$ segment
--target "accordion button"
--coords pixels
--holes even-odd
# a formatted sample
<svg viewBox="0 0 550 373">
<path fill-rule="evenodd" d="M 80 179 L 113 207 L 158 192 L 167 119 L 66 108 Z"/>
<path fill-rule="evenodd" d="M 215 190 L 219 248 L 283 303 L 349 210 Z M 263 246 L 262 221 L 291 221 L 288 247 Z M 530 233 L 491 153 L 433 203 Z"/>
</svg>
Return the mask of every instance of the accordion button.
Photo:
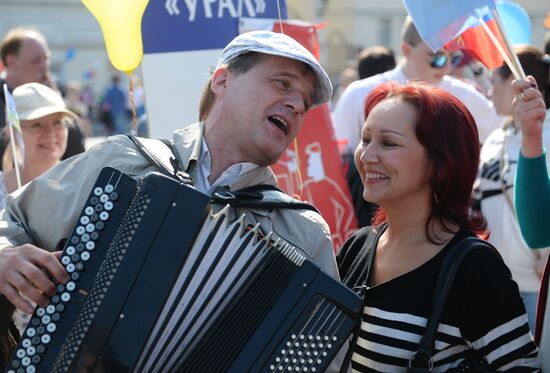
<svg viewBox="0 0 550 373">
<path fill-rule="evenodd" d="M 26 352 L 28 356 L 32 356 L 35 355 L 36 351 L 35 347 L 33 346 L 31 346 L 26 349 Z"/>
<path fill-rule="evenodd" d="M 101 187 L 96 187 L 94 190 L 94 194 L 97 196 L 101 196 L 99 195 L 103 194 L 103 189 Z"/>
<path fill-rule="evenodd" d="M 90 221 L 93 223 L 97 222 L 99 219 L 99 215 L 95 213 L 93 213 L 90 218 Z"/>
<path fill-rule="evenodd" d="M 52 316 L 52 321 L 55 322 L 59 321 L 60 319 L 60 314 L 58 313 L 54 313 Z"/>
<path fill-rule="evenodd" d="M 91 215 L 93 214 L 95 210 L 94 209 L 93 207 L 89 206 L 87 207 L 86 207 L 84 211 L 85 211 L 85 214 L 90 216 Z"/>
<path fill-rule="evenodd" d="M 98 212 L 104 211 L 103 210 L 103 205 L 99 204 L 98 203 L 95 207 L 95 211 Z"/>
<path fill-rule="evenodd" d="M 45 346 L 41 344 L 36 348 L 38 353 L 41 354 L 43 354 L 46 350 L 46 346 Z"/>
<path fill-rule="evenodd" d="M 78 226 L 76 229 L 76 233 L 79 235 L 81 235 L 85 233 L 86 231 L 84 227 L 82 226 Z"/>
<path fill-rule="evenodd" d="M 41 325 L 37 328 L 36 329 L 37 335 L 41 335 L 45 333 L 46 331 L 45 327 Z M 50 321 L 50 320 L 49 316 L 43 316 L 44 319 L 45 317 L 48 322 Z M 46 324 L 48 323 L 43 323 Z"/>
<path fill-rule="evenodd" d="M 64 292 L 65 288 L 66 287 L 62 284 L 58 284 L 60 285 L 57 285 L 56 290 L 59 294 L 60 293 Z"/>
<path fill-rule="evenodd" d="M 63 312 L 64 310 L 64 305 L 60 303 L 61 304 L 56 305 L 56 311 L 59 312 Z"/>
<path fill-rule="evenodd" d="M 47 314 L 51 315 L 51 314 L 55 313 L 55 306 L 51 304 L 47 306 L 46 309 Z"/>
<path fill-rule="evenodd" d="M 71 260 L 70 261 L 70 257 L 66 256 L 64 256 L 61 258 L 61 262 L 63 265 L 67 265 L 69 264 Z"/>
<path fill-rule="evenodd" d="M 84 243 L 80 243 L 76 245 L 76 251 L 80 253 L 81 252 L 83 251 L 85 247 Z"/>
<path fill-rule="evenodd" d="M 99 236 L 99 234 L 96 230 L 96 232 L 92 232 L 90 235 L 91 239 L 95 241 L 98 240 Z"/>
<path fill-rule="evenodd" d="M 90 251 L 95 249 L 95 242 L 92 241 L 88 241 L 85 245 L 86 249 Z M 93 235 L 93 233 L 91 236 L 92 240 L 93 238 L 94 240 Z"/>
<path fill-rule="evenodd" d="M 104 211 L 100 213 L 100 218 L 103 222 L 104 221 L 108 220 L 109 216 L 109 213 L 105 211 Z"/>
<path fill-rule="evenodd" d="M 69 291 L 74 291 L 76 287 L 75 283 L 72 281 L 71 281 L 66 284 L 66 289 Z"/>
<path fill-rule="evenodd" d="M 270 365 L 270 370 L 273 371 L 275 370 L 275 366 L 274 365 Z"/>
<path fill-rule="evenodd" d="M 80 256 L 77 254 L 75 254 L 71 256 L 71 258 L 72 262 L 76 262 L 80 260 Z"/>
<path fill-rule="evenodd" d="M 89 260 L 90 256 L 89 252 L 83 252 L 81 255 L 81 260 L 85 261 Z M 90 242 L 92 242 L 91 240 Z"/>
<path fill-rule="evenodd" d="M 26 351 L 23 349 L 19 349 L 18 351 L 17 349 L 16 356 L 20 359 L 21 359 L 25 357 L 26 355 Z"/>
<path fill-rule="evenodd" d="M 14 359 L 12 363 L 12 367 L 16 369 L 20 367 L 21 365 L 21 364 L 20 360 L 16 360 Z"/>
<path fill-rule="evenodd" d="M 75 254 L 76 250 L 74 246 L 70 246 L 66 248 L 66 254 L 70 256 L 74 254 Z"/>
<path fill-rule="evenodd" d="M 40 307 L 36 309 L 36 315 L 39 317 L 45 316 L 46 312 L 45 308 L 41 307 Z"/>
<path fill-rule="evenodd" d="M 80 274 L 77 272 L 73 272 L 70 276 L 71 280 L 76 281 L 80 278 Z"/>
<path fill-rule="evenodd" d="M 55 304 L 59 303 L 60 299 L 61 298 L 57 295 L 54 295 L 51 299 L 51 303 Z"/>
<path fill-rule="evenodd" d="M 91 223 L 86 225 L 86 232 L 90 233 L 94 231 L 95 229 L 95 225 Z"/>
<path fill-rule="evenodd" d="M 32 337 L 31 338 L 35 336 L 36 334 L 36 329 L 32 328 L 28 328 L 26 332 L 28 337 Z"/>
<path fill-rule="evenodd" d="M 71 243 L 76 245 L 77 244 L 79 243 L 80 239 L 78 236 L 72 236 L 71 239 Z"/>
<path fill-rule="evenodd" d="M 105 187 L 105 193 L 109 193 L 113 192 L 114 188 L 114 186 L 110 184 L 107 184 Z"/>
<path fill-rule="evenodd" d="M 30 357 L 25 357 L 21 359 L 21 361 L 22 365 L 26 367 L 30 365 L 31 364 L 31 360 Z"/>
<path fill-rule="evenodd" d="M 21 343 L 22 347 L 26 348 L 30 346 L 31 346 L 31 340 L 27 338 L 25 338 Z"/>
<path fill-rule="evenodd" d="M 34 373 L 36 372 L 36 368 L 32 365 L 29 365 L 26 369 L 26 373 Z"/>
<path fill-rule="evenodd" d="M 33 359 L 31 359 L 33 364 L 37 364 L 40 363 L 41 359 L 39 355 L 36 355 L 31 358 Z"/>
<path fill-rule="evenodd" d="M 75 266 L 77 271 L 82 271 L 84 268 L 84 264 L 81 262 L 77 262 Z"/>
<path fill-rule="evenodd" d="M 99 201 L 98 197 L 94 196 L 90 198 L 90 203 L 94 206 L 98 204 L 99 202 Z"/>
<path fill-rule="evenodd" d="M 105 225 L 103 221 L 98 221 L 96 224 L 96 229 L 98 230 L 102 230 L 104 229 L 104 225 Z M 105 212 L 105 214 L 109 214 L 107 213 Z"/>
<path fill-rule="evenodd" d="M 51 338 L 49 334 L 43 334 L 41 338 L 41 342 L 44 344 L 48 344 L 51 340 Z"/>
<path fill-rule="evenodd" d="M 118 193 L 116 192 L 111 192 L 109 196 L 112 201 L 116 201 L 118 198 Z"/>
<path fill-rule="evenodd" d="M 90 219 L 88 216 L 82 216 L 80 220 L 80 223 L 83 225 L 87 225 L 89 223 Z"/>
<path fill-rule="evenodd" d="M 39 345 L 41 343 L 40 338 L 39 336 L 36 336 L 32 338 L 32 341 L 33 345 Z M 38 348 L 37 346 L 37 350 L 38 352 Z"/>
<path fill-rule="evenodd" d="M 40 319 L 37 317 L 33 317 L 30 322 L 29 324 L 32 326 L 36 327 L 36 326 L 40 325 Z"/>
<path fill-rule="evenodd" d="M 75 271 L 75 265 L 72 263 L 70 263 L 66 265 L 66 271 L 69 273 L 71 273 Z"/>
<path fill-rule="evenodd" d="M 70 293 L 66 292 L 61 295 L 61 300 L 64 302 L 68 302 L 71 298 Z"/>
<path fill-rule="evenodd" d="M 86 233 L 82 235 L 81 238 L 82 242 L 86 243 L 87 242 L 90 240 L 90 235 Z"/>
<path fill-rule="evenodd" d="M 99 199 L 101 203 L 107 203 L 105 202 L 109 201 L 109 196 L 106 194 L 102 194 Z"/>
<path fill-rule="evenodd" d="M 51 333 L 55 332 L 56 328 L 56 324 L 52 322 L 48 324 L 46 329 L 47 329 L 48 332 Z"/>
<path fill-rule="evenodd" d="M 107 202 L 106 202 L 104 206 L 105 210 L 109 211 L 113 209 L 113 203 L 109 201 Z"/>
</svg>

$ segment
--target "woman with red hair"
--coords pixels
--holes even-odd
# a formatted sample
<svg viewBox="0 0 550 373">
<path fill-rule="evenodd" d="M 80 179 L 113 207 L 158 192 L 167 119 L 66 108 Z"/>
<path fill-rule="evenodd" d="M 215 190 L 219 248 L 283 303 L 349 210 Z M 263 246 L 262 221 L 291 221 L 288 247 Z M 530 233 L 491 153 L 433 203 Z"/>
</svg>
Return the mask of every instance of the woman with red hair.
<svg viewBox="0 0 550 373">
<path fill-rule="evenodd" d="M 375 89 L 366 100 L 366 121 L 362 131 L 362 140 L 355 153 L 355 161 L 364 185 L 364 198 L 380 206 L 370 227 L 362 228 L 348 240 L 338 255 L 340 274 L 345 284 L 364 293 L 364 307 L 361 326 L 351 347 L 351 362 L 354 372 L 403 371 L 408 365 L 426 329 L 438 276 L 445 257 L 452 247 L 471 236 L 487 237 L 484 219 L 471 213 L 469 206 L 472 187 L 477 175 L 479 156 L 479 140 L 475 121 L 464 105 L 451 94 L 428 85 L 412 84 L 401 86 L 386 84 Z M 511 278 L 510 272 L 496 251 L 488 249 L 476 249 L 468 254 L 460 265 L 446 301 L 437 330 L 434 353 L 428 365 L 433 364 L 433 372 L 470 371 L 469 361 L 483 361 L 492 370 L 505 371 L 519 366 L 530 372 L 538 369 L 537 348 L 531 338 L 524 307 L 516 284 Z"/>
</svg>

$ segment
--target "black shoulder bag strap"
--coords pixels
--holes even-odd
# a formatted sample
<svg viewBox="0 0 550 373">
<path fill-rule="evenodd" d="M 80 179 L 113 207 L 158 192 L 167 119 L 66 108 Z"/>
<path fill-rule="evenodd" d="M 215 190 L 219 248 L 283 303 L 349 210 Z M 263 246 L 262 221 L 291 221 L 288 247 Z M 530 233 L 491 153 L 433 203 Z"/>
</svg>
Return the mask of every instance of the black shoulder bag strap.
<svg viewBox="0 0 550 373">
<path fill-rule="evenodd" d="M 445 305 L 448 294 L 453 284 L 457 270 L 464 258 L 473 250 L 481 248 L 495 250 L 491 245 L 484 241 L 475 237 L 467 237 L 452 247 L 450 251 L 446 256 L 442 265 L 438 278 L 426 331 L 420 342 L 416 352 L 411 355 L 407 368 L 408 373 L 430 372 L 433 368 L 433 362 L 432 357 L 435 347 L 436 332 L 438 327 L 441 315 Z"/>
<path fill-rule="evenodd" d="M 372 247 L 372 249 L 366 251 L 362 260 L 358 260 L 364 265 L 354 267 L 350 268 L 350 277 L 354 271 L 362 270 L 360 277 L 363 281 L 358 285 L 354 286 L 352 289 L 355 293 L 361 297 L 363 301 L 360 314 L 353 331 L 352 337 L 349 343 L 349 347 L 342 364 L 339 373 L 346 373 L 356 346 L 359 332 L 361 327 L 363 311 L 365 304 L 365 295 L 373 261 L 375 252 L 375 248 L 372 241 L 377 239 L 378 234 L 371 228 L 371 233 L 366 241 L 364 245 L 368 247 Z M 345 284 L 345 279 L 342 280 Z"/>
<path fill-rule="evenodd" d="M 212 202 L 220 204 L 228 204 L 235 207 L 258 208 L 270 209 L 281 208 L 310 210 L 319 213 L 318 209 L 311 205 L 293 198 L 288 195 L 280 189 L 272 185 L 257 185 L 234 191 L 216 191 L 212 197 Z M 144 157 L 150 161 L 162 173 L 188 185 L 192 185 L 193 181 L 191 177 L 181 166 L 175 154 L 175 150 L 171 141 L 164 139 L 161 140 L 142 138 L 131 135 L 127 135 Z"/>
</svg>

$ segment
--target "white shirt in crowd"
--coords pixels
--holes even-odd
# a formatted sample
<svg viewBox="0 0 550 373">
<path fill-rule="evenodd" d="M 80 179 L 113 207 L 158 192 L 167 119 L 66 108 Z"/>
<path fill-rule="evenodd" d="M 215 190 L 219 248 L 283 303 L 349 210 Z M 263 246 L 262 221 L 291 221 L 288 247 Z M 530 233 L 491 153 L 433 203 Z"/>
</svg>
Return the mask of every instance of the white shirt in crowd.
<svg viewBox="0 0 550 373">
<path fill-rule="evenodd" d="M 365 102 L 368 95 L 374 88 L 386 82 L 392 81 L 401 84 L 407 84 L 409 80 L 404 73 L 402 65 L 398 65 L 395 69 L 361 80 L 356 81 L 349 85 L 340 98 L 332 114 L 332 120 L 337 140 L 345 144 L 344 153 L 353 153 L 360 139 L 361 130 L 365 120 L 364 113 Z M 477 124 L 481 144 L 482 144 L 492 131 L 500 127 L 504 118 L 497 115 L 492 103 L 472 86 L 468 84 L 450 76 L 445 76 L 436 86 L 452 94 L 463 102 L 472 114 Z"/>
</svg>

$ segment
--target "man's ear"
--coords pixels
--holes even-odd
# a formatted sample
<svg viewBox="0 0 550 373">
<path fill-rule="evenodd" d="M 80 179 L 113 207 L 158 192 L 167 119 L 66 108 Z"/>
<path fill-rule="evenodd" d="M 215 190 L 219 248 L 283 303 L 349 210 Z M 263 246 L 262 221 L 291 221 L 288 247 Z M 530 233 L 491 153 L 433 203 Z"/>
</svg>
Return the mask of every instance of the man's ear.
<svg viewBox="0 0 550 373">
<path fill-rule="evenodd" d="M 6 57 L 6 62 L 5 67 L 10 67 L 14 65 L 16 57 L 16 55 L 12 53 L 13 54 L 8 54 Z"/>
<path fill-rule="evenodd" d="M 222 96 L 225 91 L 227 84 L 229 78 L 231 74 L 226 67 L 219 68 L 213 73 L 211 81 L 211 89 L 216 96 Z"/>
</svg>

